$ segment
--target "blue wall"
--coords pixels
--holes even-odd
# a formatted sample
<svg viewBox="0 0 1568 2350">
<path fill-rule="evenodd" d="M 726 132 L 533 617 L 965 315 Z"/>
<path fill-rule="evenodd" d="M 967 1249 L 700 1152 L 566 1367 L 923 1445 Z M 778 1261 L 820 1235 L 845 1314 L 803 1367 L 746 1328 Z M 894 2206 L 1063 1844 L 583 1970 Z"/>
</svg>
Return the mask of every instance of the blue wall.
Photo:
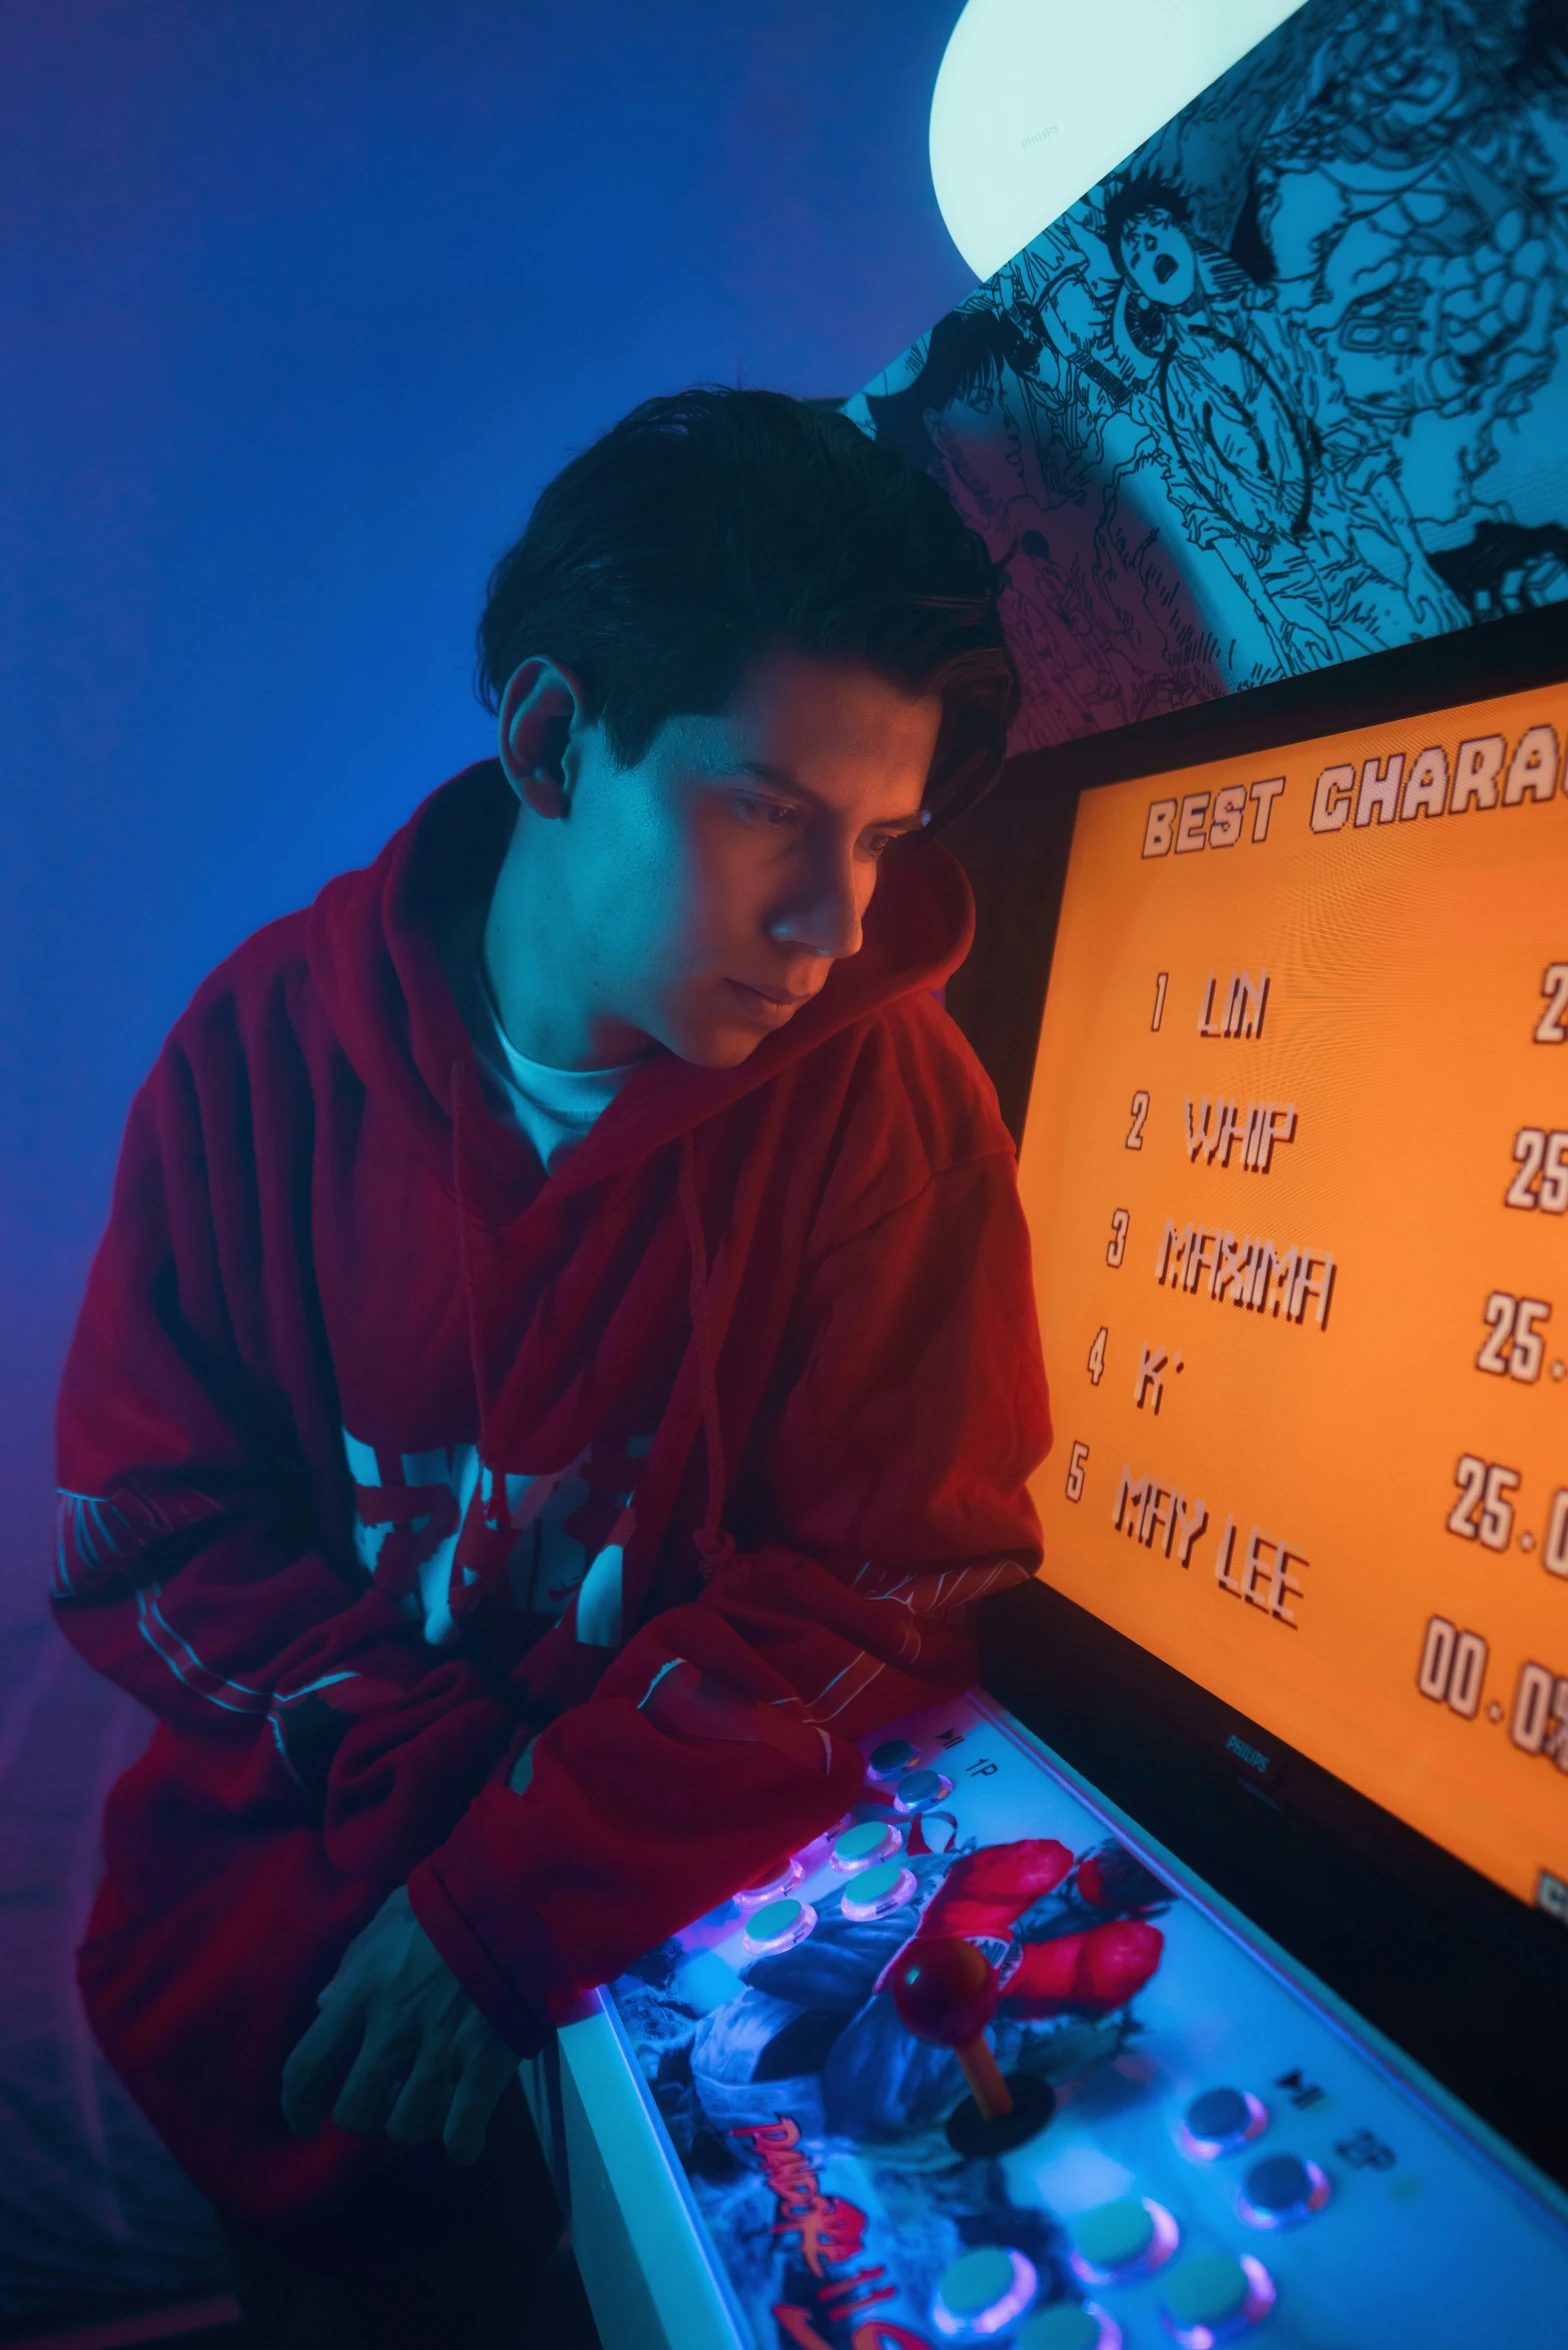
<svg viewBox="0 0 1568 2350">
<path fill-rule="evenodd" d="M 46 1579 L 52 1396 L 132 1091 L 197 980 L 241 936 L 369 855 L 433 782 L 486 747 L 487 725 L 470 692 L 471 633 L 487 568 L 562 458 L 640 397 L 705 377 L 848 395 L 971 286 L 930 194 L 925 142 L 929 95 L 959 0 L 807 0 L 749 10 L 722 0 L 520 0 L 14 0 L 0 21 L 0 891 L 0 1526 L 0 1622 L 35 1611 Z"/>
</svg>

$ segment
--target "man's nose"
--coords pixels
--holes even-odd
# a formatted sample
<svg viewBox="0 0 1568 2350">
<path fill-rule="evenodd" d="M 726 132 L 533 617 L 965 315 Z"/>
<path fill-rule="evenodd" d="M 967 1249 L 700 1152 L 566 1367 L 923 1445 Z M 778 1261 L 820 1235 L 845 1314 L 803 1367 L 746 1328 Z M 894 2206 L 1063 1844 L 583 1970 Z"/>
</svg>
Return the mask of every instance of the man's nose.
<svg viewBox="0 0 1568 2350">
<path fill-rule="evenodd" d="M 858 874 L 852 846 L 819 852 L 801 886 L 769 922 L 770 935 L 779 943 L 800 947 L 820 957 L 841 959 L 857 953 L 862 943 L 862 917 L 870 892 Z"/>
</svg>

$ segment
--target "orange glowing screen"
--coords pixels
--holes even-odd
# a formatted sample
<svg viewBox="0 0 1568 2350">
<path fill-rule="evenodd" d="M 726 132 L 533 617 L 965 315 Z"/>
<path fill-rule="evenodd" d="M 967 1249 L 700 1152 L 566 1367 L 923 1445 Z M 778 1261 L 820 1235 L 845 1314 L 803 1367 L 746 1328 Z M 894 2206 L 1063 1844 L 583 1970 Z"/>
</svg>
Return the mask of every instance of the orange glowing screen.
<svg viewBox="0 0 1568 2350">
<path fill-rule="evenodd" d="M 1020 1165 L 1058 1442 L 1037 1481 L 1048 1581 L 1512 1892 L 1568 1915 L 1568 773 L 1568 686 L 1085 793 L 1078 812 Z"/>
</svg>

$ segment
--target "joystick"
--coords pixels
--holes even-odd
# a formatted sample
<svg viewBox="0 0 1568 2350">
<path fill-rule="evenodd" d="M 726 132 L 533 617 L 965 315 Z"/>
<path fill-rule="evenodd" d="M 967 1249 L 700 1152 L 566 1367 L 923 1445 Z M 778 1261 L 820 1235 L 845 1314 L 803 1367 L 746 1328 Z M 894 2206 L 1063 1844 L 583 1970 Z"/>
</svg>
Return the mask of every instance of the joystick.
<svg viewBox="0 0 1568 2350">
<path fill-rule="evenodd" d="M 1046 2083 L 1025 2073 L 1003 2079 L 984 2034 L 998 2004 L 999 1986 L 994 1969 L 976 1944 L 960 1938 L 934 1937 L 914 1939 L 895 1962 L 887 1979 L 900 2020 L 916 2038 L 954 2050 L 971 2092 L 949 2118 L 945 2131 L 954 2150 L 965 2155 L 997 2154 L 1024 2142 L 1046 2124 L 1055 2108 L 1055 2096 Z"/>
</svg>

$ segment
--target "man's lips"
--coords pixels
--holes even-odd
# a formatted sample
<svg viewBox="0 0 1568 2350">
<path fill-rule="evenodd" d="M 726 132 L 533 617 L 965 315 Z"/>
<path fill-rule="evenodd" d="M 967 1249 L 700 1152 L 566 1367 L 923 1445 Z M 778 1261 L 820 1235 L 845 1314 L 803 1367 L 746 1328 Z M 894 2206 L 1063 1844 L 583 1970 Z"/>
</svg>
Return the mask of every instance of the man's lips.
<svg viewBox="0 0 1568 2350">
<path fill-rule="evenodd" d="M 816 991 L 793 992 L 785 989 L 767 988 L 732 979 L 725 982 L 735 993 L 751 1016 L 770 1026 L 781 1025 L 813 998 Z"/>
</svg>

